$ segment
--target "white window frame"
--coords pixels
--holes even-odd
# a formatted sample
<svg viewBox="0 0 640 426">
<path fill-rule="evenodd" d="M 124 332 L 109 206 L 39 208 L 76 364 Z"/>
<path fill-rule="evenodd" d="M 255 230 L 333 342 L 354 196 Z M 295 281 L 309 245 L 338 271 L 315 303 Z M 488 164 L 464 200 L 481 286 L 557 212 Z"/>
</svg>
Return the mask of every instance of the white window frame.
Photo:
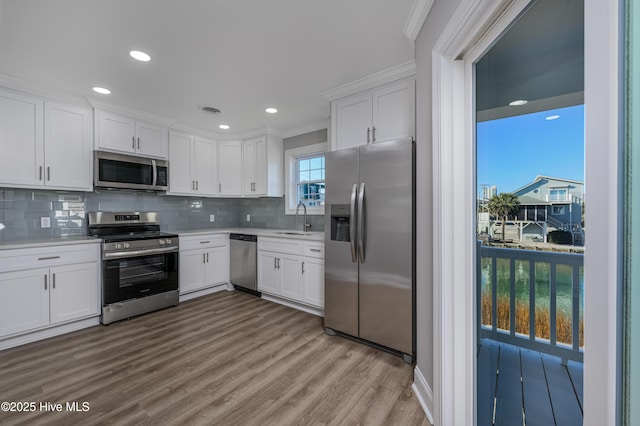
<svg viewBox="0 0 640 426">
<path fill-rule="evenodd" d="M 296 173 L 296 162 L 299 158 L 317 154 L 325 154 L 327 151 L 327 142 L 326 142 L 285 150 L 284 154 L 285 160 L 285 215 L 294 215 L 296 212 L 296 199 L 297 201 L 296 181 L 295 177 Z M 311 207 L 307 206 L 307 215 L 324 215 L 324 206 L 318 207 Z"/>
</svg>

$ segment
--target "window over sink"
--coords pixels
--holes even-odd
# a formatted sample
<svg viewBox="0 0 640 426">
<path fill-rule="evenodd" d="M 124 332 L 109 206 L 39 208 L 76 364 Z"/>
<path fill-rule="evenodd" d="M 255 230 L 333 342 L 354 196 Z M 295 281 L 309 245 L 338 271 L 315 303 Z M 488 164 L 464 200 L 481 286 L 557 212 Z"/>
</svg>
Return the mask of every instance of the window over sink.
<svg viewBox="0 0 640 426">
<path fill-rule="evenodd" d="M 324 215 L 325 189 L 325 163 L 324 154 L 326 151 L 326 143 L 321 143 L 301 147 L 285 151 L 285 214 L 295 214 L 298 203 L 302 201 L 307 208 L 307 214 Z"/>
</svg>

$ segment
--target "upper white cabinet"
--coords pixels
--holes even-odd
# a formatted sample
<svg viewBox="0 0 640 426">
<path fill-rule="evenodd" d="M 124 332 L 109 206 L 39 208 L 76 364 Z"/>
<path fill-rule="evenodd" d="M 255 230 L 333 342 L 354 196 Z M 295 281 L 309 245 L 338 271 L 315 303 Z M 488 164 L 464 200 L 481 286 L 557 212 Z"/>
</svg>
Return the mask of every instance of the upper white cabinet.
<svg viewBox="0 0 640 426">
<path fill-rule="evenodd" d="M 199 137 L 171 130 L 169 140 L 169 187 L 168 194 L 214 196 L 218 194 L 217 175 L 217 146 L 215 142 Z"/>
<path fill-rule="evenodd" d="M 242 191 L 243 164 L 242 155 L 242 141 L 220 141 L 218 144 L 218 193 L 222 196 L 242 196 Z"/>
<path fill-rule="evenodd" d="M 127 116 L 99 110 L 95 110 L 95 117 L 96 139 L 95 143 L 96 149 L 107 150 L 160 158 L 167 159 L 168 147 L 168 128 L 161 125 L 132 118 Z"/>
<path fill-rule="evenodd" d="M 79 106 L 46 100 L 38 97 L 11 91 L 0 90 L 0 153 L 0 185 L 14 187 L 42 188 L 92 191 L 92 172 L 93 126 L 91 110 Z"/>
<path fill-rule="evenodd" d="M 90 109 L 78 107 L 57 102 L 45 101 L 44 106 L 45 121 L 44 132 L 44 152 L 46 172 L 45 186 L 49 187 L 86 190 L 91 192 L 93 188 L 93 178 L 92 174 L 93 166 L 93 117 Z"/>
<path fill-rule="evenodd" d="M 332 150 L 342 149 L 405 137 L 415 137 L 415 81 L 411 79 L 404 79 L 381 86 L 377 88 L 336 100 L 331 103 L 331 146 Z"/>
<path fill-rule="evenodd" d="M 283 196 L 283 140 L 270 135 L 244 141 L 242 146 L 243 164 L 243 195 L 248 196 L 274 196 L 279 197 Z"/>
</svg>

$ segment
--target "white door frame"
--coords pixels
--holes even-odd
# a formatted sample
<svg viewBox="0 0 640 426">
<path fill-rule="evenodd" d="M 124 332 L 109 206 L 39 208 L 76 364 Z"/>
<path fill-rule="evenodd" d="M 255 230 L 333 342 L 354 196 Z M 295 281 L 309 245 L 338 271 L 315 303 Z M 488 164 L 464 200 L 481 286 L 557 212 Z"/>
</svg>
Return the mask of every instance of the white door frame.
<svg viewBox="0 0 640 426">
<path fill-rule="evenodd" d="M 432 53 L 433 79 L 434 302 L 434 425 L 473 425 L 476 421 L 476 341 L 475 240 L 475 146 L 473 65 L 528 4 L 529 0 L 463 0 L 436 44 Z M 586 60 L 585 101 L 587 114 L 586 135 L 586 180 L 589 205 L 588 221 L 595 224 L 588 234 L 585 261 L 585 321 L 587 325 L 585 334 L 584 425 L 615 424 L 617 409 L 617 354 L 618 234 L 618 107 L 618 0 L 585 0 Z"/>
</svg>

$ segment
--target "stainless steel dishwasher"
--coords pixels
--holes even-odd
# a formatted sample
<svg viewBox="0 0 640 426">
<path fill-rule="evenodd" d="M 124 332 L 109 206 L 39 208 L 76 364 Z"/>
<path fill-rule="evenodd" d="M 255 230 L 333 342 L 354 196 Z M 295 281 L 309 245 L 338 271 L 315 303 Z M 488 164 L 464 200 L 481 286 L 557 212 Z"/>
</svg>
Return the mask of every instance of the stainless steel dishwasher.
<svg viewBox="0 0 640 426">
<path fill-rule="evenodd" d="M 230 236 L 230 280 L 236 289 L 244 291 L 258 296 L 261 294 L 257 290 L 257 236 L 253 235 L 232 233 Z"/>
</svg>

